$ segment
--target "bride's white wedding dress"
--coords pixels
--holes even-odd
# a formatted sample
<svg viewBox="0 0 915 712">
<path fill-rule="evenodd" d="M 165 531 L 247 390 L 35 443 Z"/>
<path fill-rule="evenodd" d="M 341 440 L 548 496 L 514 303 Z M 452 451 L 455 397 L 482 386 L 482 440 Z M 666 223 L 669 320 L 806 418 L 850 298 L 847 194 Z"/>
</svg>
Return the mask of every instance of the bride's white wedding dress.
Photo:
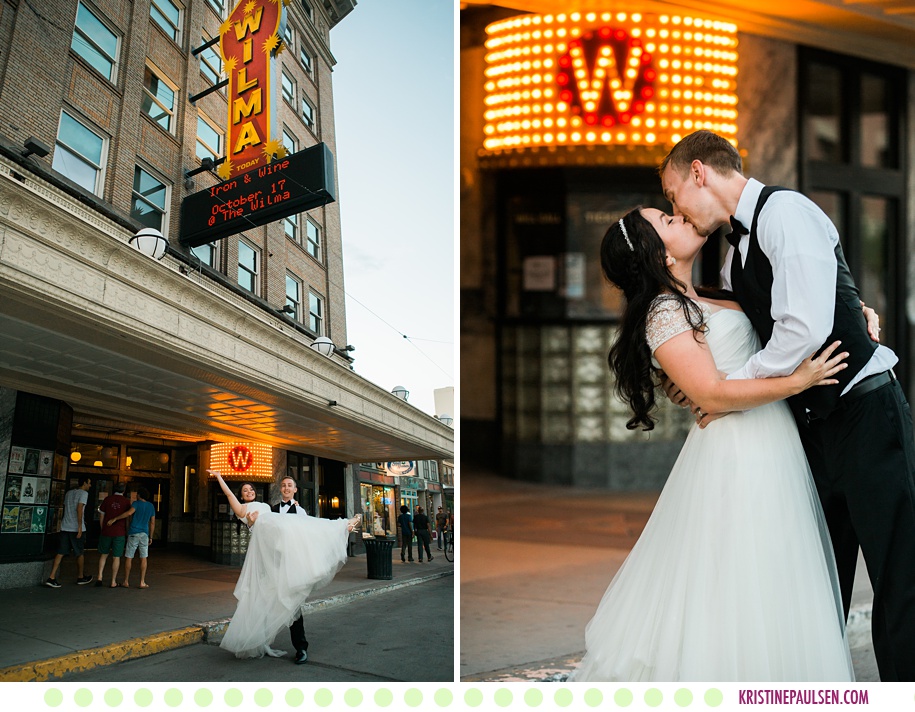
<svg viewBox="0 0 915 712">
<path fill-rule="evenodd" d="M 239 604 L 220 645 L 240 658 L 260 657 L 264 655 L 281 656 L 284 652 L 270 648 L 269 644 L 281 629 L 288 626 L 298 617 L 301 607 L 313 591 L 328 584 L 347 560 L 348 519 L 331 520 L 272 512 L 268 503 L 252 502 L 247 505 L 247 512 L 258 511 L 258 516 L 252 530 L 244 563 L 234 592 Z"/>
<path fill-rule="evenodd" d="M 571 681 L 850 681 L 853 675 L 831 543 L 795 423 L 786 402 L 777 402 L 748 411 L 730 414 L 701 429 L 693 425 L 645 529 L 608 588 L 586 631 L 586 653 Z M 758 339 L 744 313 L 729 309 L 711 310 L 703 304 L 707 325 L 706 339 L 719 370 L 733 372 L 760 348 Z M 648 338 L 652 353 L 663 341 L 690 328 L 675 301 L 661 297 L 655 304 L 649 320 Z"/>
</svg>

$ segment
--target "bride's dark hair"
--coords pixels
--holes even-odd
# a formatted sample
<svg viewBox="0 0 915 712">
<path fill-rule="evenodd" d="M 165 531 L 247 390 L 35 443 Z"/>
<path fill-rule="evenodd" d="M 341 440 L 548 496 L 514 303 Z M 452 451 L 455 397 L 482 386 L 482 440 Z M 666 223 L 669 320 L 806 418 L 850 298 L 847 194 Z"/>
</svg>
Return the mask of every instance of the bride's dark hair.
<svg viewBox="0 0 915 712">
<path fill-rule="evenodd" d="M 641 426 L 646 431 L 653 429 L 656 419 L 652 413 L 656 409 L 655 390 L 657 385 L 656 372 L 652 364 L 652 356 L 646 338 L 646 324 L 652 304 L 660 294 L 667 294 L 678 302 L 688 322 L 697 333 L 705 327 L 702 312 L 697 304 L 684 295 L 685 285 L 672 276 L 666 265 L 666 248 L 658 233 L 647 219 L 643 217 L 638 206 L 622 218 L 625 233 L 619 221 L 609 227 L 602 241 L 600 252 L 602 269 L 606 278 L 623 292 L 625 304 L 616 340 L 612 345 L 608 357 L 609 366 L 616 377 L 616 393 L 632 408 L 633 416 L 627 423 L 628 430 Z"/>
<path fill-rule="evenodd" d="M 245 486 L 251 486 L 255 493 L 255 502 L 257 495 L 257 489 L 253 483 L 248 481 L 239 483 L 236 496 L 239 502 L 243 504 L 247 504 L 243 501 L 242 492 Z M 235 518 L 237 534 L 240 534 L 242 520 Z"/>
</svg>

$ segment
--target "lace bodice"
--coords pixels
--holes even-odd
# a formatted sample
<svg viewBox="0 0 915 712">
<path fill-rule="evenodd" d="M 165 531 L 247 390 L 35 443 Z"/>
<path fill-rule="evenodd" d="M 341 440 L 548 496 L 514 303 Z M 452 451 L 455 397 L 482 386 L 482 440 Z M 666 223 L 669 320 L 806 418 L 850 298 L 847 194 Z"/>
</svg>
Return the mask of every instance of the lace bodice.
<svg viewBox="0 0 915 712">
<path fill-rule="evenodd" d="M 662 294 L 655 299 L 650 307 L 646 323 L 646 337 L 651 353 L 655 352 L 658 347 L 671 338 L 692 328 L 683 311 L 681 303 L 672 295 Z M 709 309 L 703 304 L 697 303 L 706 315 Z"/>
</svg>

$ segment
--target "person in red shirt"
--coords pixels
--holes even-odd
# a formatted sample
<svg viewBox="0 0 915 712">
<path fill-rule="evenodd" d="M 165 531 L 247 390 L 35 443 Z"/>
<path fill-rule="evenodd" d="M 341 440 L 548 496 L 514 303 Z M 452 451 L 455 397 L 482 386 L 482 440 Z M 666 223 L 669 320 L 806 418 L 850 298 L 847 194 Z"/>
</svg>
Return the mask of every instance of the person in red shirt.
<svg viewBox="0 0 915 712">
<path fill-rule="evenodd" d="M 112 555 L 111 588 L 117 588 L 116 577 L 120 567 L 120 561 L 125 552 L 127 522 L 125 514 L 131 507 L 130 501 L 124 494 L 126 490 L 126 484 L 122 482 L 114 485 L 114 493 L 106 498 L 99 507 L 101 533 L 98 543 L 99 559 L 97 580 L 95 585 L 99 587 L 103 586 L 103 573 L 109 553 Z"/>
</svg>

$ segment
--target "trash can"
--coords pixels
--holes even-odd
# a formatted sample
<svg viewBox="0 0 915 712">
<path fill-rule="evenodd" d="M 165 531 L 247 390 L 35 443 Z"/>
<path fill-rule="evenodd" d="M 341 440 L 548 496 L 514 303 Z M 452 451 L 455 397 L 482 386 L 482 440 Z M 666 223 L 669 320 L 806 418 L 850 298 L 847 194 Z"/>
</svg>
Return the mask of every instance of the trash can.
<svg viewBox="0 0 915 712">
<path fill-rule="evenodd" d="M 367 578 L 374 579 L 389 580 L 393 578 L 392 561 L 392 553 L 395 540 L 386 538 L 364 539 L 366 551 L 367 569 Z"/>
</svg>

